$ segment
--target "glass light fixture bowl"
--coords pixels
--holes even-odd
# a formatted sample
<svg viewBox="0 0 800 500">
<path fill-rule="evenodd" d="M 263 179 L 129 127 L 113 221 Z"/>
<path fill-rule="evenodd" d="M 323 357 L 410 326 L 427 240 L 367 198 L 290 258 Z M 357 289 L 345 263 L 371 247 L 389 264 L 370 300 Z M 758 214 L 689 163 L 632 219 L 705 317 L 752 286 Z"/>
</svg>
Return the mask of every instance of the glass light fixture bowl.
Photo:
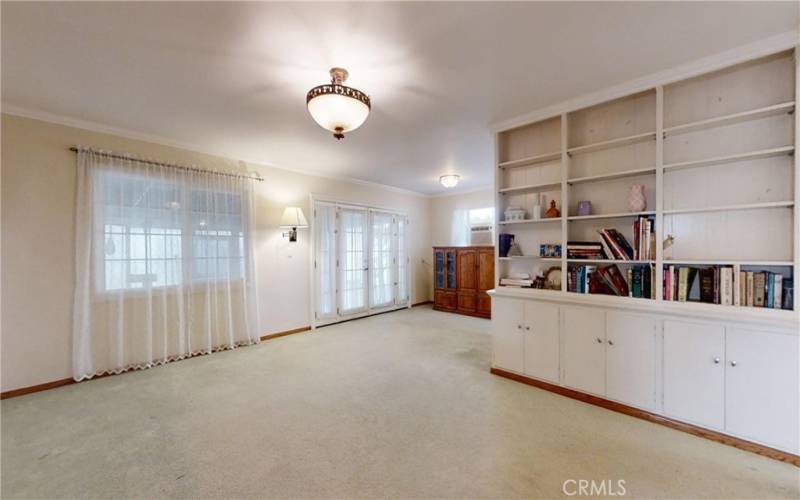
<svg viewBox="0 0 800 500">
<path fill-rule="evenodd" d="M 440 176 L 439 181 L 442 186 L 446 188 L 453 188 L 458 184 L 460 180 L 460 176 L 456 174 L 449 174 Z"/>
<path fill-rule="evenodd" d="M 339 140 L 343 138 L 345 133 L 356 129 L 362 125 L 370 113 L 371 103 L 369 96 L 357 89 L 343 85 L 349 74 L 344 68 L 332 68 L 330 71 L 331 83 L 312 88 L 307 94 L 307 107 L 313 119 L 322 127 L 332 132 L 334 136 Z"/>
</svg>

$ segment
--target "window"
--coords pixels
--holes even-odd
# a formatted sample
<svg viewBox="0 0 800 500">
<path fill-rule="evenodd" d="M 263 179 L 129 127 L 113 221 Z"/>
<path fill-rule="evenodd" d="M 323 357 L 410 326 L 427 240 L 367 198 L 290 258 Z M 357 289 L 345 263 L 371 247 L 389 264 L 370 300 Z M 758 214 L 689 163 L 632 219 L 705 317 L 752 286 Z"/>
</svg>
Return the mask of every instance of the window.
<svg viewBox="0 0 800 500">
<path fill-rule="evenodd" d="M 470 209 L 468 217 L 470 227 L 474 230 L 474 228 L 492 227 L 494 219 L 494 207 L 486 207 L 488 208 Z"/>
<path fill-rule="evenodd" d="M 114 172 L 98 172 L 102 180 L 96 193 L 101 209 L 95 215 L 101 219 L 96 226 L 103 228 L 101 251 L 96 253 L 103 256 L 97 287 L 106 291 L 155 288 L 207 282 L 222 279 L 242 279 L 245 275 L 245 251 L 241 195 L 165 180 L 155 180 L 134 174 Z"/>
</svg>

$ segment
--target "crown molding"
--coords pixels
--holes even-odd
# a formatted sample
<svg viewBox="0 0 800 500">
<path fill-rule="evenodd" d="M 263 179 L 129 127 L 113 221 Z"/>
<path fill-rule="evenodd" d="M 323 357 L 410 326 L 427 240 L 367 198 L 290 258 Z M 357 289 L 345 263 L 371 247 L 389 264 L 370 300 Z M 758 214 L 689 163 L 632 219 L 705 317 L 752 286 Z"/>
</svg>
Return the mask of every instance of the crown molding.
<svg viewBox="0 0 800 500">
<path fill-rule="evenodd" d="M 703 74 L 793 48 L 800 44 L 800 30 L 792 30 L 745 45 L 741 46 L 668 69 L 647 75 L 630 81 L 576 97 L 512 118 L 492 123 L 488 126 L 492 132 L 496 133 L 515 128 L 608 101 Z"/>
<path fill-rule="evenodd" d="M 252 166 L 286 171 L 304 175 L 346 182 L 362 186 L 380 189 L 416 197 L 429 198 L 429 194 L 398 187 L 360 179 L 283 166 L 259 160 L 243 158 L 226 151 L 210 149 L 194 144 L 179 142 L 160 136 L 108 125 L 100 123 L 42 111 L 3 102 L 0 106 L 1 113 L 89 131 L 170 147 L 246 163 Z"/>
</svg>

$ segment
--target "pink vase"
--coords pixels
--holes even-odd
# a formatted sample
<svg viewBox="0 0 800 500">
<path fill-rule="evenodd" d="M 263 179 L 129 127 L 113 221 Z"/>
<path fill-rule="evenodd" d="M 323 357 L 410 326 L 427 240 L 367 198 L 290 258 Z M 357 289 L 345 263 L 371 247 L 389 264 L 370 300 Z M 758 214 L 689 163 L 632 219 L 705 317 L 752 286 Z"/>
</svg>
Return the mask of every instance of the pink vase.
<svg viewBox="0 0 800 500">
<path fill-rule="evenodd" d="M 640 212 L 646 210 L 646 199 L 644 191 L 644 186 L 640 184 L 633 184 L 630 188 L 628 196 L 628 207 L 631 212 Z"/>
</svg>

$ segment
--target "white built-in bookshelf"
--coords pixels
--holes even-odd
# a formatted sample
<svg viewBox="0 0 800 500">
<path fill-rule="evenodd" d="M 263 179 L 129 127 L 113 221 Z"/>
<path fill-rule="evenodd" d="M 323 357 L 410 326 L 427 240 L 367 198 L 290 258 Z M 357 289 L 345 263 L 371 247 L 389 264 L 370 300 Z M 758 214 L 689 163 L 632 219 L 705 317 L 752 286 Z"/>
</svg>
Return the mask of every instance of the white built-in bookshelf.
<svg viewBox="0 0 800 500">
<path fill-rule="evenodd" d="M 525 273 L 535 277 L 554 267 L 561 267 L 561 288 L 553 293 L 569 293 L 570 270 L 581 265 L 616 265 L 624 275 L 631 266 L 647 266 L 653 270 L 655 296 L 636 300 L 666 301 L 663 293 L 664 273 L 671 273 L 670 266 L 706 269 L 735 265 L 735 272 L 770 272 L 794 283 L 794 311 L 798 310 L 797 286 L 800 263 L 800 178 L 800 168 L 794 154 L 798 139 L 798 120 L 795 110 L 799 72 L 794 51 L 785 51 L 584 108 L 566 111 L 556 116 L 496 133 L 497 234 L 513 234 L 524 255 L 498 257 L 496 271 L 497 286 L 503 277 Z M 646 260 L 624 261 L 601 258 L 590 260 L 568 258 L 567 243 L 600 241 L 598 230 L 612 227 L 633 243 L 633 222 L 649 215 L 655 222 L 655 255 Z M 632 213 L 627 202 L 631 184 L 642 184 L 647 202 L 645 209 Z M 534 205 L 541 200 L 542 217 L 553 199 L 561 213 L 557 218 L 534 218 Z M 539 258 L 539 246 L 545 244 L 561 244 L 561 257 Z M 505 220 L 504 213 L 509 206 L 527 211 L 523 220 Z M 580 201 L 591 201 L 591 214 L 578 215 Z M 663 243 L 668 237 L 672 241 L 665 249 Z M 785 313 L 775 307 L 774 315 Z M 687 309 L 697 305 L 686 302 Z"/>
</svg>

